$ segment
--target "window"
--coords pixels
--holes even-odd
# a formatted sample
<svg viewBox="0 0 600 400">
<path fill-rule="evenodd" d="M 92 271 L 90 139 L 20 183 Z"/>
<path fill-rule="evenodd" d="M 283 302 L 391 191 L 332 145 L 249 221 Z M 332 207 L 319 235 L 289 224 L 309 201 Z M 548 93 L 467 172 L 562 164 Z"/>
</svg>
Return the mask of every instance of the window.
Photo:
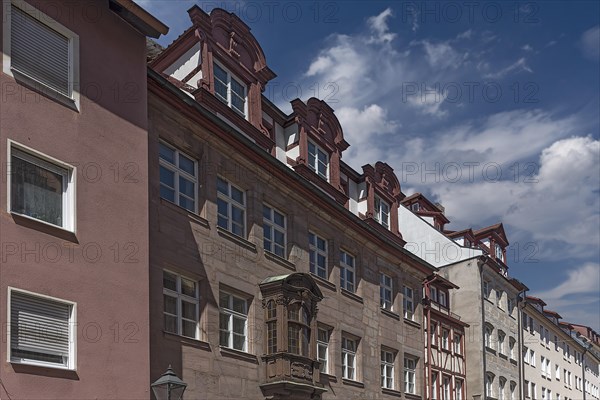
<svg viewBox="0 0 600 400">
<path fill-rule="evenodd" d="M 516 393 L 516 387 L 517 385 L 515 381 L 511 381 L 510 384 L 509 388 L 510 390 L 510 400 L 517 400 Z"/>
<path fill-rule="evenodd" d="M 267 338 L 267 354 L 273 354 L 278 351 L 277 346 L 277 305 L 274 300 L 269 300 L 267 304 L 266 310 Z"/>
<path fill-rule="evenodd" d="M 542 393 L 541 391 L 542 396 L 542 400 L 548 400 L 547 393 L 547 389 L 544 387 L 542 387 Z"/>
<path fill-rule="evenodd" d="M 384 273 L 380 273 L 380 304 L 381 308 L 392 311 L 393 306 L 392 295 L 393 291 L 393 287 L 392 278 Z"/>
<path fill-rule="evenodd" d="M 404 318 L 410 320 L 414 320 L 414 292 L 412 288 L 405 286 L 403 288 L 403 306 Z"/>
<path fill-rule="evenodd" d="M 541 343 L 543 344 L 545 335 L 544 332 L 544 328 L 542 324 L 539 325 L 540 342 Z"/>
<path fill-rule="evenodd" d="M 323 373 L 327 374 L 329 371 L 329 362 L 328 364 L 329 356 L 328 351 L 330 335 L 330 330 L 323 328 L 318 328 L 317 347 L 317 360 L 321 363 L 320 370 Z"/>
<path fill-rule="evenodd" d="M 494 375 L 491 373 L 486 373 L 485 385 L 486 395 L 488 397 L 494 397 L 493 394 L 493 387 Z"/>
<path fill-rule="evenodd" d="M 288 351 L 289 353 L 301 355 L 307 357 L 309 353 L 310 333 L 311 333 L 310 326 L 311 317 L 307 309 L 299 304 L 298 303 L 288 306 Z"/>
<path fill-rule="evenodd" d="M 544 328 L 545 343 L 547 348 L 549 348 L 550 338 L 549 332 L 547 328 Z"/>
<path fill-rule="evenodd" d="M 546 374 L 546 358 L 543 356 L 541 356 L 541 374 L 543 378 Z"/>
<path fill-rule="evenodd" d="M 535 351 L 532 349 L 530 349 L 530 362 L 531 366 L 535 367 L 536 365 L 536 358 Z"/>
<path fill-rule="evenodd" d="M 438 294 L 438 303 L 443 307 L 447 308 L 448 304 L 447 303 L 447 297 L 446 292 L 440 290 Z"/>
<path fill-rule="evenodd" d="M 516 341 L 513 337 L 510 337 L 509 340 L 509 345 L 510 359 L 515 360 L 516 360 L 516 353 L 515 349 Z"/>
<path fill-rule="evenodd" d="M 484 298 L 488 299 L 490 295 L 490 282 L 486 280 L 484 280 L 483 283 L 483 290 Z"/>
<path fill-rule="evenodd" d="M 502 309 L 502 301 L 503 291 L 499 289 L 497 289 L 496 292 L 496 305 L 500 308 Z"/>
<path fill-rule="evenodd" d="M 264 248 L 267 251 L 277 255 L 285 259 L 286 253 L 286 219 L 285 215 L 267 205 L 263 205 L 263 226 Z"/>
<path fill-rule="evenodd" d="M 509 298 L 507 294 L 507 310 L 509 315 L 512 315 L 514 310 L 514 301 L 510 296 Z"/>
<path fill-rule="evenodd" d="M 555 351 L 559 351 L 560 347 L 559 340 L 558 342 L 558 338 L 555 334 L 554 338 L 555 350 Z"/>
<path fill-rule="evenodd" d="M 329 179 L 329 154 L 322 149 L 311 141 L 308 141 L 308 164 L 311 169 L 316 172 L 319 176 L 328 181 Z"/>
<path fill-rule="evenodd" d="M 457 354 L 462 354 L 462 335 L 457 333 L 455 333 L 454 336 L 453 344 L 454 348 L 454 353 Z"/>
<path fill-rule="evenodd" d="M 431 393 L 431 400 L 437 400 L 438 396 L 438 373 L 436 372 L 432 372 L 431 383 L 430 391 Z"/>
<path fill-rule="evenodd" d="M 79 108 L 78 84 L 79 80 L 79 39 L 77 35 L 48 16 L 21 1 L 13 1 L 11 6 L 10 17 L 5 20 L 4 29 L 4 72 L 17 80 L 22 81 L 49 96 L 72 107 Z"/>
<path fill-rule="evenodd" d="M 394 363 L 395 355 L 393 352 L 385 350 L 381 350 L 381 388 L 394 389 Z"/>
<path fill-rule="evenodd" d="M 430 300 L 434 302 L 437 302 L 438 300 L 438 292 L 436 287 L 430 287 Z"/>
<path fill-rule="evenodd" d="M 529 350 L 526 346 L 523 346 L 524 362 L 525 363 L 529 364 L 530 363 L 530 359 Z"/>
<path fill-rule="evenodd" d="M 527 398 L 531 398 L 531 388 L 530 383 L 528 380 L 524 380 L 524 387 L 525 395 Z"/>
<path fill-rule="evenodd" d="M 489 325 L 486 325 L 485 330 L 485 346 L 489 348 L 493 348 L 492 343 L 492 341 L 493 327 Z"/>
<path fill-rule="evenodd" d="M 217 97 L 235 111 L 245 117 L 247 112 L 246 109 L 246 86 L 228 71 L 216 63 L 213 63 L 215 93 Z"/>
<path fill-rule="evenodd" d="M 163 310 L 164 318 L 164 330 L 167 332 L 196 339 L 198 338 L 199 305 L 199 294 L 197 282 L 193 280 L 168 271 L 163 271 L 163 298 L 164 306 Z"/>
<path fill-rule="evenodd" d="M 241 351 L 247 351 L 247 326 L 248 310 L 247 301 L 248 300 L 220 290 L 219 300 L 220 312 L 220 345 L 229 348 Z"/>
<path fill-rule="evenodd" d="M 420 207 L 419 203 L 413 203 L 411 206 L 411 210 L 414 211 L 419 211 Z"/>
<path fill-rule="evenodd" d="M 546 378 L 550 380 L 551 380 L 552 376 L 552 365 L 550 359 L 546 359 L 546 365 L 545 370 Z"/>
<path fill-rule="evenodd" d="M 437 323 L 433 322 L 430 323 L 429 334 L 431 346 L 437 346 L 437 331 L 438 327 Z"/>
<path fill-rule="evenodd" d="M 39 157 L 19 149 L 11 144 L 11 162 L 9 170 L 10 186 L 10 209 L 12 213 L 23 215 L 53 225 L 72 231 L 75 231 L 75 200 L 73 167 L 67 165 L 46 157 Z"/>
<path fill-rule="evenodd" d="M 389 230 L 390 224 L 390 208 L 389 204 L 377 196 L 375 196 L 375 220 L 383 226 Z"/>
<path fill-rule="evenodd" d="M 222 178 L 217 177 L 217 190 L 218 226 L 240 237 L 245 237 L 245 210 L 246 206 L 245 199 L 245 193 Z"/>
<path fill-rule="evenodd" d="M 531 382 L 531 390 L 530 390 L 532 398 L 535 399 L 537 399 L 537 387 L 535 383 L 533 382 Z"/>
<path fill-rule="evenodd" d="M 353 339 L 346 337 L 342 337 L 342 365 L 343 379 L 356 380 L 356 361 L 357 341 Z"/>
<path fill-rule="evenodd" d="M 75 347 L 76 327 L 75 318 L 76 304 L 74 303 L 17 290 L 9 287 L 10 309 L 10 324 L 8 328 L 8 338 L 10 345 L 10 362 L 71 369 L 75 368 Z"/>
<path fill-rule="evenodd" d="M 355 292 L 355 258 L 349 254 L 344 251 L 340 251 L 340 284 L 341 288 L 346 290 L 350 292 Z"/>
<path fill-rule="evenodd" d="M 559 380 L 560 382 L 560 367 L 557 363 L 555 366 L 555 379 Z"/>
<path fill-rule="evenodd" d="M 455 395 L 455 400 L 464 400 L 463 395 L 463 381 L 460 379 L 455 379 L 455 385 L 454 389 Z"/>
<path fill-rule="evenodd" d="M 505 338 L 506 336 L 504 332 L 502 331 L 498 331 L 498 350 L 499 354 L 505 354 Z"/>
<path fill-rule="evenodd" d="M 310 272 L 313 274 L 325 279 L 327 279 L 327 243 L 324 239 L 313 233 L 309 231 L 309 254 Z"/>
<path fill-rule="evenodd" d="M 415 387 L 416 366 L 416 359 L 410 357 L 404 356 L 404 392 L 406 393 L 413 394 L 417 393 L 415 392 L 416 386 Z"/>
<path fill-rule="evenodd" d="M 196 212 L 197 163 L 195 160 L 163 142 L 159 142 L 160 190 L 160 197 L 178 205 L 192 212 Z"/>
<path fill-rule="evenodd" d="M 502 261 L 503 261 L 503 251 L 502 247 L 497 244 L 495 246 L 495 254 L 496 258 Z"/>
<path fill-rule="evenodd" d="M 498 399 L 501 400 L 505 400 L 505 390 L 506 380 L 504 377 L 500 377 L 499 379 L 498 394 Z"/>
<path fill-rule="evenodd" d="M 451 393 L 450 386 L 450 377 L 445 375 L 444 374 L 442 381 L 442 400 L 451 400 L 450 393 Z"/>
<path fill-rule="evenodd" d="M 442 348 L 445 350 L 449 350 L 449 330 L 444 328 L 442 330 L 441 343 L 442 341 Z"/>
</svg>

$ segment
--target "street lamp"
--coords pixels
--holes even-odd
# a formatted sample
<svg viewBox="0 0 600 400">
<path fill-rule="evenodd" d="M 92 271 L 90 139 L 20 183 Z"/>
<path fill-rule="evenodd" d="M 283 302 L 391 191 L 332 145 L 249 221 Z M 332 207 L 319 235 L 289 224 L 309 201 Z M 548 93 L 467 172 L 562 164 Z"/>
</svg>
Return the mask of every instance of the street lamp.
<svg viewBox="0 0 600 400">
<path fill-rule="evenodd" d="M 173 371 L 170 364 L 167 370 L 163 375 L 150 385 L 157 400 L 181 400 L 184 392 L 187 386 Z"/>
</svg>

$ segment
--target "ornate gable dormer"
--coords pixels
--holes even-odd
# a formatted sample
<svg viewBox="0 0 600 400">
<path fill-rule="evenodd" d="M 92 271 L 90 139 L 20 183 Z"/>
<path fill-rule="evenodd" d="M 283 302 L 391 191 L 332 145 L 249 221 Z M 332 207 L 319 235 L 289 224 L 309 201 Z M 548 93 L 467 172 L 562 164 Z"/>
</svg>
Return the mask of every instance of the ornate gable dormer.
<svg viewBox="0 0 600 400">
<path fill-rule="evenodd" d="M 434 204 L 422 194 L 417 192 L 405 198 L 402 202 L 404 206 L 430 223 L 440 232 L 444 232 L 444 226 L 450 222 L 444 213 L 445 211 L 444 207 L 438 203 Z"/>
<path fill-rule="evenodd" d="M 483 248 L 491 257 L 505 265 L 507 264 L 506 259 L 506 248 L 509 244 L 502 222 L 494 225 L 474 231 L 475 240 L 479 243 L 479 246 Z"/>
<path fill-rule="evenodd" d="M 390 231 L 401 238 L 398 223 L 398 208 L 403 198 L 405 197 L 401 190 L 400 184 L 394 172 L 393 168 L 386 163 L 379 161 L 374 165 L 368 164 L 362 167 L 363 171 L 363 177 L 366 187 L 366 199 L 361 200 L 366 202 L 366 206 L 365 219 L 370 220 Z"/>
<path fill-rule="evenodd" d="M 342 128 L 333 110 L 326 102 L 313 97 L 305 103 L 301 99 L 296 99 L 291 102 L 293 110 L 292 117 L 298 129 L 292 142 L 288 146 L 287 151 L 289 155 L 293 154 L 290 163 L 299 174 L 316 184 L 341 204 L 346 204 L 348 197 L 340 179 L 340 163 L 342 156 L 342 152 L 348 148 L 349 144 L 344 140 Z"/>
<path fill-rule="evenodd" d="M 267 65 L 264 52 L 246 24 L 236 15 L 219 8 L 213 9 L 209 15 L 196 5 L 188 11 L 193 26 L 187 30 L 150 64 L 157 71 L 166 75 L 181 88 L 191 92 L 195 99 L 214 113 L 225 119 L 254 140 L 266 150 L 271 151 L 274 145 L 273 132 L 263 126 L 262 107 L 262 93 L 268 81 L 277 76 Z"/>
</svg>

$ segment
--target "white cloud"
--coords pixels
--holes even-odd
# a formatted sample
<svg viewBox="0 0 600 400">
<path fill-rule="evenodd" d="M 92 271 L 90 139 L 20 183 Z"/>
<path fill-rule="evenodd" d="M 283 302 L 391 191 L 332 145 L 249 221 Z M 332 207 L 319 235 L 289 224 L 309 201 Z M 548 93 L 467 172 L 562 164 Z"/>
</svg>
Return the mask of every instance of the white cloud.
<svg viewBox="0 0 600 400">
<path fill-rule="evenodd" d="M 525 71 L 532 73 L 532 69 L 528 66 L 524 57 L 522 57 L 511 65 L 504 68 L 498 71 L 493 73 L 489 73 L 484 76 L 487 78 L 498 79 L 503 77 L 512 72 L 516 72 Z"/>
<path fill-rule="evenodd" d="M 521 49 L 524 51 L 533 51 L 533 47 L 528 44 L 526 44 L 521 47 Z"/>
<path fill-rule="evenodd" d="M 432 68 L 439 69 L 458 68 L 461 64 L 464 58 L 464 55 L 459 54 L 448 41 L 434 43 L 427 40 L 420 41 L 425 51 L 427 60 Z"/>
<path fill-rule="evenodd" d="M 367 22 L 370 29 L 375 35 L 369 40 L 378 43 L 390 42 L 395 38 L 396 34 L 390 33 L 387 21 L 393 14 L 391 8 L 387 8 L 387 9 L 380 13 L 379 15 L 368 18 Z"/>
<path fill-rule="evenodd" d="M 407 97 L 407 104 L 419 109 L 422 114 L 438 117 L 442 117 L 448 114 L 447 110 L 441 110 L 440 108 L 447 96 L 447 93 L 443 93 L 434 88 L 426 87 L 422 87 L 419 93 Z"/>
<path fill-rule="evenodd" d="M 587 263 L 577 268 L 568 271 L 566 280 L 556 287 L 552 289 L 535 293 L 535 296 L 540 298 L 549 303 L 553 301 L 563 299 L 568 296 L 575 295 L 585 294 L 589 293 L 596 294 L 600 291 L 600 264 L 596 263 Z"/>
<path fill-rule="evenodd" d="M 580 47 L 585 57 L 586 57 L 592 60 L 600 60 L 600 26 L 596 25 L 595 27 L 589 29 L 582 34 L 580 41 Z"/>
<path fill-rule="evenodd" d="M 458 40 L 463 39 L 469 39 L 471 38 L 473 33 L 472 29 L 468 29 L 468 30 L 461 33 L 456 36 L 457 41 Z"/>
</svg>

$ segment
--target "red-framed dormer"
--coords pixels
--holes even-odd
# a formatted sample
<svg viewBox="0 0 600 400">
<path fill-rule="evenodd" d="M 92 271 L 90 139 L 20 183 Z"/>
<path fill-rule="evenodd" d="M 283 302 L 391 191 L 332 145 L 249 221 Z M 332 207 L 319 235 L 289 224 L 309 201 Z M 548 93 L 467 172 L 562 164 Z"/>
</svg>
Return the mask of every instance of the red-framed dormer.
<svg viewBox="0 0 600 400">
<path fill-rule="evenodd" d="M 315 184 L 341 204 L 347 205 L 348 199 L 347 191 L 340 178 L 340 164 L 343 151 L 349 147 L 343 136 L 343 130 L 332 108 L 325 101 L 312 97 L 305 104 L 301 99 L 296 99 L 291 102 L 293 111 L 287 126 L 295 124 L 297 128 L 297 132 L 291 136 L 286 148 L 288 163 L 301 175 Z"/>
<path fill-rule="evenodd" d="M 464 247 L 476 247 L 477 245 L 474 234 L 471 228 L 467 228 L 459 231 L 444 230 L 443 233 L 448 237 L 452 239 Z"/>
<path fill-rule="evenodd" d="M 490 257 L 499 262 L 503 265 L 507 265 L 506 258 L 506 248 L 508 247 L 509 243 L 504 229 L 502 223 L 498 223 L 475 231 L 473 233 L 477 242 L 482 249 L 490 255 Z"/>
<path fill-rule="evenodd" d="M 267 151 L 272 152 L 275 141 L 273 130 L 263 124 L 262 94 L 267 83 L 277 75 L 267 66 L 264 52 L 246 24 L 236 15 L 219 8 L 213 9 L 209 15 L 196 5 L 188 11 L 193 26 L 187 30 L 149 64 L 152 69 L 167 76 L 170 81 L 189 93 L 201 104 L 235 128 L 248 136 Z"/>
<path fill-rule="evenodd" d="M 445 210 L 441 204 L 434 204 L 421 193 L 417 192 L 403 199 L 402 204 L 407 208 L 423 218 L 433 225 L 439 232 L 444 232 L 444 226 L 450 222 L 444 214 Z"/>
</svg>

